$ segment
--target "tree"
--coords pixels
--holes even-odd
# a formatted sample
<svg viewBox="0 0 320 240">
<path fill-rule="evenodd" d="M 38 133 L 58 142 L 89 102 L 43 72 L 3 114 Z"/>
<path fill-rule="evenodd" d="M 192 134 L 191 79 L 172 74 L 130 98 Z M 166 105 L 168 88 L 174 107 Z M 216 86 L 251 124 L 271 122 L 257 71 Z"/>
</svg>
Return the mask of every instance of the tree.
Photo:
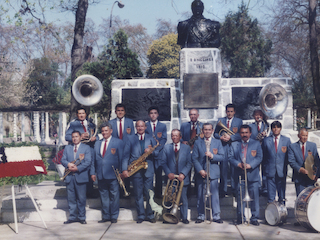
<svg viewBox="0 0 320 240">
<path fill-rule="evenodd" d="M 148 51 L 147 55 L 148 59 L 149 67 L 147 74 L 147 78 L 179 78 L 179 52 L 181 48 L 177 43 L 177 34 L 171 33 L 157 40 L 153 41 Z"/>
<path fill-rule="evenodd" d="M 92 107 L 92 111 L 99 113 L 105 120 L 109 119 L 110 115 L 111 107 L 111 83 L 114 78 L 124 78 L 141 77 L 142 73 L 139 67 L 139 62 L 137 56 L 137 54 L 132 52 L 128 47 L 127 41 L 128 37 L 121 28 L 118 32 L 116 32 L 113 38 L 109 39 L 109 43 L 95 61 L 84 63 L 82 70 L 78 71 L 78 75 L 86 74 L 90 74 L 98 78 L 102 83 L 104 90 L 104 94 L 102 100 L 96 105 Z"/>
<path fill-rule="evenodd" d="M 27 101 L 30 100 L 29 104 L 34 105 L 57 105 L 62 98 L 63 95 L 62 88 L 57 85 L 56 80 L 59 74 L 58 70 L 58 66 L 56 63 L 52 62 L 47 58 L 43 58 L 39 59 L 33 59 L 32 70 L 27 80 L 26 79 L 27 86 L 27 90 L 33 91 L 33 96 L 28 96 Z"/>
<path fill-rule="evenodd" d="M 235 13 L 229 12 L 221 28 L 221 47 L 222 57 L 228 62 L 227 71 L 229 77 L 263 77 L 270 68 L 271 66 L 270 56 L 272 48 L 272 42 L 264 37 L 259 27 L 257 19 L 252 20 L 248 13 L 248 10 L 242 1 L 242 3 L 239 7 L 239 11 Z"/>
</svg>

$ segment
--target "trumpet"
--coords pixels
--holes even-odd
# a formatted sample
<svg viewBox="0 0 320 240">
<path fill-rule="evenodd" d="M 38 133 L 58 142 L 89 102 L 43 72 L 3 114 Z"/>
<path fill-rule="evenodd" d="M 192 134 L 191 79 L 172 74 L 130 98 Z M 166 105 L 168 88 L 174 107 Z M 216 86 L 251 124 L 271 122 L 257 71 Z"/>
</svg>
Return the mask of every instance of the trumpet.
<svg viewBox="0 0 320 240">
<path fill-rule="evenodd" d="M 78 158 L 71 162 L 72 163 L 76 165 L 77 166 L 79 165 L 84 158 L 85 156 L 85 154 L 79 154 L 79 158 Z M 65 172 L 64 176 L 59 179 L 62 181 L 71 173 L 71 172 L 68 168 Z M 76 161 L 79 160 L 79 162 Z"/>
<path fill-rule="evenodd" d="M 221 121 L 219 121 L 216 126 L 216 129 L 219 129 L 215 131 L 218 131 L 220 137 L 221 136 L 225 134 L 227 134 L 231 136 L 231 135 L 235 135 L 235 133 L 229 129 L 223 124 L 222 125 Z"/>
<path fill-rule="evenodd" d="M 172 207 L 172 210 L 168 213 L 163 214 L 163 219 L 167 222 L 176 224 L 179 222 L 178 213 L 178 208 L 180 204 L 180 200 L 182 191 L 183 189 L 184 181 L 179 181 L 178 179 L 179 175 L 174 175 L 175 178 L 172 180 L 168 179 L 167 185 L 164 194 L 162 202 L 163 207 L 167 209 L 171 209 Z M 170 203 L 167 206 L 166 203 Z"/>
<path fill-rule="evenodd" d="M 124 192 L 124 196 L 127 197 L 130 195 L 127 191 L 125 187 L 125 185 L 121 177 L 118 169 L 115 169 L 113 165 L 112 166 L 112 167 L 114 171 L 120 186 L 121 187 L 123 188 Z"/>
</svg>

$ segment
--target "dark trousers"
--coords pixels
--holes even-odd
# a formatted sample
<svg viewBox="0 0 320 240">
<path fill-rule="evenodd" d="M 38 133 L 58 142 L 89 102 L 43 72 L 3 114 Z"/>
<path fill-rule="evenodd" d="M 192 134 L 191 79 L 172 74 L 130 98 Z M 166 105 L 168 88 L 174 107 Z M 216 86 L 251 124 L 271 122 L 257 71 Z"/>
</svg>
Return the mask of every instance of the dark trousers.
<svg viewBox="0 0 320 240">
<path fill-rule="evenodd" d="M 111 179 L 105 180 L 107 179 L 101 179 L 103 180 L 98 180 L 98 186 L 100 194 L 101 199 L 102 211 L 102 219 L 117 219 L 119 215 L 119 195 L 120 197 L 119 190 L 120 192 L 119 185 L 117 179 Z"/>
<path fill-rule="evenodd" d="M 157 167 L 159 168 L 155 168 L 155 185 L 154 189 L 155 193 L 155 197 L 159 198 L 160 197 L 162 196 L 162 170 L 163 170 L 162 166 Z"/>
<path fill-rule="evenodd" d="M 66 184 L 68 199 L 69 211 L 70 215 L 69 216 L 69 220 L 74 220 L 72 221 L 79 220 L 85 220 L 86 218 L 86 212 L 85 208 L 86 204 L 86 184 L 88 183 L 78 183 L 77 184 L 76 179 L 73 175 L 70 182 Z"/>
</svg>

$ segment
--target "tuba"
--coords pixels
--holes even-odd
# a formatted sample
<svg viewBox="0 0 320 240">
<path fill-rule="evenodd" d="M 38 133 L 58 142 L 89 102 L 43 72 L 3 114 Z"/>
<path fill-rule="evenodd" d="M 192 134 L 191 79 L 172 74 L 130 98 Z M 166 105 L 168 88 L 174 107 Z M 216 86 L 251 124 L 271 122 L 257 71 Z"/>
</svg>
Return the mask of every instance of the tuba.
<svg viewBox="0 0 320 240">
<path fill-rule="evenodd" d="M 178 208 L 180 204 L 180 200 L 183 187 L 184 183 L 184 181 L 179 181 L 178 179 L 179 175 L 175 175 L 175 178 L 172 180 L 168 179 L 167 185 L 164 194 L 162 202 L 163 207 L 167 209 L 171 209 L 170 213 L 164 213 L 163 215 L 163 219 L 167 222 L 171 223 L 176 224 L 179 222 L 178 212 Z"/>
<path fill-rule="evenodd" d="M 103 87 L 99 79 L 91 75 L 80 75 L 74 82 L 72 86 L 72 93 L 76 101 L 80 104 L 86 106 L 92 106 L 98 103 L 102 99 L 103 95 Z M 98 128 L 96 126 L 95 131 L 92 129 L 89 130 L 89 135 L 88 139 L 84 139 L 80 141 L 83 143 L 89 143 L 91 138 L 96 136 Z"/>
<path fill-rule="evenodd" d="M 283 114 L 285 111 L 287 107 L 288 103 L 288 95 L 285 89 L 280 85 L 276 83 L 269 83 L 262 88 L 259 95 L 259 100 L 260 106 L 264 114 L 270 118 L 275 118 Z"/>
</svg>

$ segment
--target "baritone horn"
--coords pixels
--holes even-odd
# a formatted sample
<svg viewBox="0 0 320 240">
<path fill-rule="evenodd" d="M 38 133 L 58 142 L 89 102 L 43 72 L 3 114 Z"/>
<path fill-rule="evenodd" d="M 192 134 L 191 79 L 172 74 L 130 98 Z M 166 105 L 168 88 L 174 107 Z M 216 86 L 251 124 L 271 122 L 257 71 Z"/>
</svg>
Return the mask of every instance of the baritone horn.
<svg viewBox="0 0 320 240">
<path fill-rule="evenodd" d="M 167 209 L 171 209 L 170 213 L 164 213 L 163 215 L 163 219 L 167 222 L 175 224 L 179 223 L 178 210 L 180 203 L 181 194 L 183 189 L 184 181 L 179 181 L 178 179 L 179 175 L 174 175 L 174 179 L 172 180 L 168 179 L 167 185 L 164 194 L 162 202 L 163 207 Z"/>
<path fill-rule="evenodd" d="M 217 128 L 219 129 L 215 131 L 218 131 L 220 137 L 221 136 L 225 134 L 227 134 L 231 136 L 231 135 L 235 135 L 235 133 L 229 129 L 223 124 L 222 125 L 221 121 L 219 121 L 216 126 L 216 130 Z"/>
<path fill-rule="evenodd" d="M 72 93 L 76 101 L 80 104 L 81 104 L 85 106 L 92 106 L 98 103 L 102 99 L 103 93 L 103 87 L 99 79 L 91 75 L 80 75 L 74 82 L 72 86 Z"/>
</svg>

